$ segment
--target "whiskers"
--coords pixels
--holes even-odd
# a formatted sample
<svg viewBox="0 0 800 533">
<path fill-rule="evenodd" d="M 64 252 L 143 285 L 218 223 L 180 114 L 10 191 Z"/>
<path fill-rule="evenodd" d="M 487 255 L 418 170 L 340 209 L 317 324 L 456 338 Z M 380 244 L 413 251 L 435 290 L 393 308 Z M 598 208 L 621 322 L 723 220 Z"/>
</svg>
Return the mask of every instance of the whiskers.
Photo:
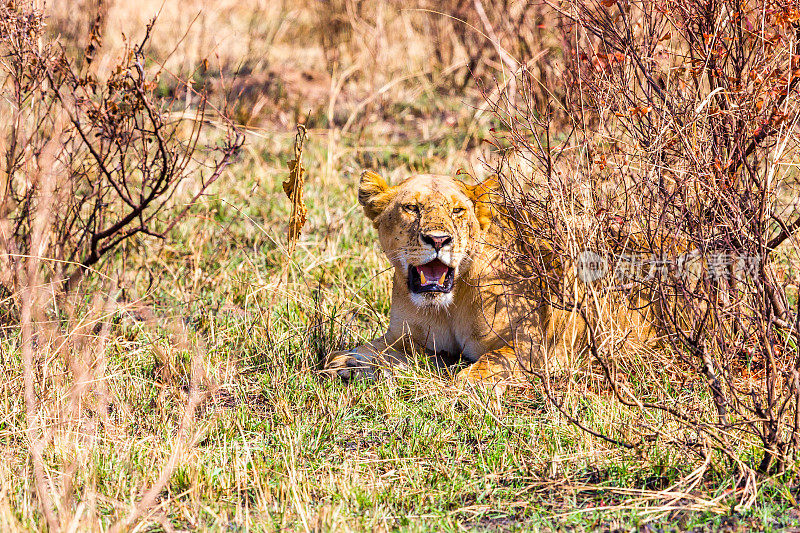
<svg viewBox="0 0 800 533">
<path fill-rule="evenodd" d="M 395 249 L 388 252 L 384 251 L 385 256 L 393 263 L 399 259 L 404 259 L 406 264 L 408 263 L 407 256 L 413 255 L 412 251 L 410 247 L 400 247 L 402 248 Z"/>
<path fill-rule="evenodd" d="M 481 253 L 477 251 L 467 250 L 463 255 L 462 259 L 460 263 L 463 268 L 468 268 Z"/>
</svg>

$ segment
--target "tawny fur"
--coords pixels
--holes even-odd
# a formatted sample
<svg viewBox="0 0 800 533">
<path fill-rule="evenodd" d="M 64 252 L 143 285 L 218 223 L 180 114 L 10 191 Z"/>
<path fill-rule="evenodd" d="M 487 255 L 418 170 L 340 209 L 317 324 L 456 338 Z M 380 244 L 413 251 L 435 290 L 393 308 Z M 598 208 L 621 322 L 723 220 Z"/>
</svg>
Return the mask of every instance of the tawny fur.
<svg viewBox="0 0 800 533">
<path fill-rule="evenodd" d="M 407 363 L 411 355 L 429 356 L 434 364 L 444 366 L 448 360 L 459 357 L 471 364 L 457 376 L 463 380 L 497 382 L 522 375 L 527 371 L 563 369 L 571 366 L 584 356 L 587 332 L 583 321 L 576 313 L 550 308 L 534 283 L 516 283 L 512 290 L 500 256 L 510 243 L 504 242 L 490 198 L 496 184 L 492 179 L 473 187 L 449 176 L 417 175 L 391 188 L 378 174 L 366 170 L 361 177 L 358 197 L 366 215 L 375 224 L 383 251 L 394 268 L 392 298 L 389 327 L 384 335 L 354 349 L 330 354 L 324 365 L 328 372 L 346 377 L 357 371 L 372 375 L 377 368 Z M 455 282 L 452 292 L 416 294 L 408 291 L 408 265 L 420 265 L 435 258 L 455 269 Z M 419 236 L 427 233 L 448 234 L 453 243 L 437 252 Z"/>
</svg>

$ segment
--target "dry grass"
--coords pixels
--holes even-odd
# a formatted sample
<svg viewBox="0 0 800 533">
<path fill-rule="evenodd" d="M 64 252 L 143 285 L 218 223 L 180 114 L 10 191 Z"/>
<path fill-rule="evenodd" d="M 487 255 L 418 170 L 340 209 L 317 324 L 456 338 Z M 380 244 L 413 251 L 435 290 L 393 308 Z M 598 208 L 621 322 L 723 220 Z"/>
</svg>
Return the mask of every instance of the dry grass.
<svg viewBox="0 0 800 533">
<path fill-rule="evenodd" d="M 494 125 L 476 85 L 454 88 L 454 71 L 463 79 L 470 51 L 458 42 L 457 21 L 395 2 L 293 3 L 257 0 L 227 2 L 143 0 L 105 3 L 105 42 L 91 67 L 102 74 L 123 49 L 123 34 L 134 40 L 159 10 L 148 69 L 164 69 L 160 89 L 165 96 L 181 96 L 190 111 L 197 105 L 185 83 L 210 88 L 220 109 L 228 105 L 249 136 L 237 163 L 227 169 L 162 241 L 143 235 L 127 241 L 86 280 L 82 293 L 67 310 L 50 292 L 40 291 L 39 303 L 48 320 L 60 322 L 54 342 L 42 343 L 20 329 L 15 300 L 5 299 L 1 341 L 0 436 L 4 460 L 0 469 L 0 523 L 4 529 L 125 530 L 478 530 L 631 528 L 650 523 L 688 528 L 708 523 L 777 528 L 798 521 L 791 510 L 795 487 L 769 478 L 750 488 L 731 486 L 725 473 L 708 468 L 664 443 L 638 456 L 595 438 L 569 424 L 536 384 L 516 389 L 499 401 L 456 388 L 449 379 L 420 368 L 383 382 L 345 385 L 318 376 L 319 357 L 334 347 L 370 338 L 387 324 L 391 278 L 371 228 L 357 207 L 354 184 L 362 167 L 378 168 L 390 182 L 416 171 L 451 173 L 460 168 L 481 177 L 492 146 L 480 142 Z M 565 408 L 622 439 L 663 421 L 620 406 L 588 370 L 555 383 Z M 295 121 L 308 118 L 303 158 L 308 219 L 291 257 L 285 244 L 290 205 L 281 186 L 294 153 Z M 50 26 L 75 53 L 93 20 L 97 0 L 80 3 L 55 0 Z M 556 33 L 529 55 L 542 65 L 542 79 L 559 79 Z M 503 58 L 487 56 L 481 67 L 503 85 Z M 174 198 L 179 209 L 197 192 L 189 182 Z M 681 401 L 708 401 L 687 389 Z M 32 316 L 28 323 L 41 326 L 48 321 Z"/>
</svg>

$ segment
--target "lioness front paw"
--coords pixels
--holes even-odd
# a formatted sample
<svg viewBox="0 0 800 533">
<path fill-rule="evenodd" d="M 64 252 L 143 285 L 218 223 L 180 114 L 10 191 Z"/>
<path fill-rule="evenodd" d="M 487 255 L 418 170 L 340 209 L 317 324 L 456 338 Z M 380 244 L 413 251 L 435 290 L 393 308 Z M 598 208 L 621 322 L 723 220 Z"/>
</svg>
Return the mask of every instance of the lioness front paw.
<svg viewBox="0 0 800 533">
<path fill-rule="evenodd" d="M 470 385 L 485 384 L 490 381 L 486 375 L 473 365 L 471 365 L 457 372 L 455 379 L 455 383 L 462 386 L 465 385 Z"/>
<path fill-rule="evenodd" d="M 501 395 L 505 392 L 508 382 L 512 377 L 506 366 L 497 362 L 494 365 L 488 358 L 482 357 L 476 362 L 458 372 L 455 377 L 455 383 L 461 387 L 467 386 L 493 389 L 496 394 Z"/>
<path fill-rule="evenodd" d="M 374 379 L 376 376 L 376 369 L 369 359 L 355 351 L 339 351 L 329 354 L 325 362 L 323 372 L 333 377 L 338 377 L 346 381 L 353 379 L 361 378 Z"/>
</svg>

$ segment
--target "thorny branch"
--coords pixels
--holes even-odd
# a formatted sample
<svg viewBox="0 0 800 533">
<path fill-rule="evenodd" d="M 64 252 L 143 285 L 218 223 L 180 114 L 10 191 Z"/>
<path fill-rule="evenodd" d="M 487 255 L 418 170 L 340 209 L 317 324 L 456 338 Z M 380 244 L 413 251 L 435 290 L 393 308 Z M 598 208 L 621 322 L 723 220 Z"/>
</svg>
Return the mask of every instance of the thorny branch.
<svg viewBox="0 0 800 533">
<path fill-rule="evenodd" d="M 798 452 L 798 313 L 788 305 L 787 290 L 797 291 L 796 281 L 779 277 L 776 249 L 800 230 L 800 212 L 795 202 L 800 184 L 792 169 L 800 152 L 797 133 L 800 73 L 800 8 L 794 3 L 771 0 L 766 3 L 734 0 L 639 0 L 628 2 L 574 0 L 554 6 L 574 30 L 568 53 L 572 62 L 565 75 L 568 92 L 564 114 L 583 118 L 557 143 L 550 134 L 551 115 L 541 113 L 529 91 L 528 73 L 521 75 L 519 96 L 489 102 L 500 124 L 495 143 L 504 155 L 495 169 L 503 183 L 502 209 L 509 219 L 509 237 L 518 243 L 516 252 L 506 254 L 510 270 L 527 279 L 540 279 L 553 289 L 543 292 L 553 308 L 581 310 L 589 330 L 589 351 L 619 403 L 646 413 L 660 412 L 680 428 L 708 436 L 715 450 L 738 464 L 739 459 L 730 455 L 731 439 L 757 439 L 763 452 L 749 466 L 763 475 L 787 469 Z M 645 351 L 654 360 L 645 365 L 631 363 L 621 348 L 602 357 L 596 330 L 613 341 L 609 345 L 625 347 L 629 333 L 602 311 L 617 306 L 640 314 L 659 334 L 656 346 Z M 579 291 L 560 277 L 575 266 L 579 251 L 590 249 L 607 262 L 608 274 Z M 691 390 L 693 402 L 678 402 L 674 393 Z M 639 269 L 626 273 L 624 266 L 633 264 Z"/>
</svg>

